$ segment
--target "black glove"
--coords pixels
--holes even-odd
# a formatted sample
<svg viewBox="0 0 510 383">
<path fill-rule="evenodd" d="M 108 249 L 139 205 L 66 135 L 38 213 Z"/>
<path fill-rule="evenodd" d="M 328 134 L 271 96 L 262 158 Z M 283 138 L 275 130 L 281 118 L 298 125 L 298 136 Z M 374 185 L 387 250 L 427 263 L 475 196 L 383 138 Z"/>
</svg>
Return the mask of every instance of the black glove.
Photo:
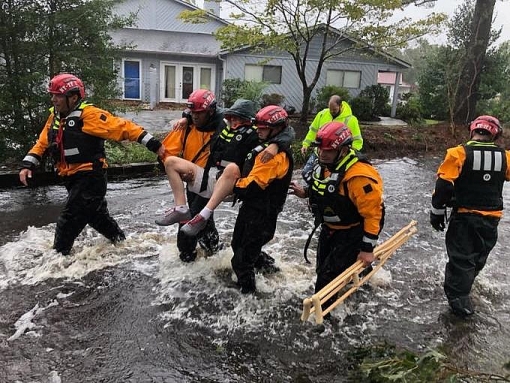
<svg viewBox="0 0 510 383">
<path fill-rule="evenodd" d="M 431 210 L 430 215 L 430 223 L 433 228 L 438 231 L 444 231 L 445 227 L 445 214 L 434 214 Z"/>
</svg>

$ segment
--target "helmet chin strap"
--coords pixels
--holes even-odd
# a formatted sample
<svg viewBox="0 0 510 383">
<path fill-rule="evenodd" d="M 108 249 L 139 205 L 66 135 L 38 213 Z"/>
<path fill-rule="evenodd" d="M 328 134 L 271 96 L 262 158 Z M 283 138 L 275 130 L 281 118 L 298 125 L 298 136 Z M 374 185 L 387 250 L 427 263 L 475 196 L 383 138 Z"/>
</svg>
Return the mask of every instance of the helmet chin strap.
<svg viewBox="0 0 510 383">
<path fill-rule="evenodd" d="M 82 98 L 78 98 L 75 104 L 71 107 L 70 102 L 70 98 L 74 95 L 67 95 L 66 97 L 66 101 L 67 111 L 64 116 L 60 111 L 61 118 L 62 117 L 66 117 L 72 111 L 77 108 L 81 99 Z"/>
<path fill-rule="evenodd" d="M 327 167 L 329 171 L 334 171 L 339 163 L 342 161 L 349 152 L 349 147 L 347 146 L 342 146 L 337 152 L 337 154 L 334 160 L 330 163 L 322 163 L 321 161 L 321 164 Z M 346 151 L 345 147 L 346 148 L 348 149 Z"/>
</svg>

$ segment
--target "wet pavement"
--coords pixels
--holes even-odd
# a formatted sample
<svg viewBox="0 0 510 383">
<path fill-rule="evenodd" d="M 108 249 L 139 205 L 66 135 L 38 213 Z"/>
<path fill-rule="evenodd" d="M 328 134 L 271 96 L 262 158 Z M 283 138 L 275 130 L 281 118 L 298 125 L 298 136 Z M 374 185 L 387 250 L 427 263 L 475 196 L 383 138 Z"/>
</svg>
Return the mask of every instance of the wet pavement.
<svg viewBox="0 0 510 383">
<path fill-rule="evenodd" d="M 153 134 L 159 134 L 168 132 L 170 129 L 169 122 L 182 117 L 182 110 L 168 110 L 158 109 L 156 110 L 142 110 L 134 112 L 119 113 L 118 115 L 131 120 L 145 128 L 149 132 Z"/>
</svg>

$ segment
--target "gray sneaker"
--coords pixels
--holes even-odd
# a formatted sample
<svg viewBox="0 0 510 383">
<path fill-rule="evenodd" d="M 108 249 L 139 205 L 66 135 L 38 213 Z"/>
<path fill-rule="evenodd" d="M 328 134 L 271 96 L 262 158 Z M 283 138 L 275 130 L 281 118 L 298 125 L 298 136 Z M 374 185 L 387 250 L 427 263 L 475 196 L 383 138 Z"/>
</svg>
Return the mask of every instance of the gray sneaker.
<svg viewBox="0 0 510 383">
<path fill-rule="evenodd" d="M 180 231 L 188 236 L 195 236 L 206 227 L 208 221 L 199 214 L 198 214 L 180 228 Z"/>
<path fill-rule="evenodd" d="M 177 223 L 185 223 L 191 219 L 191 215 L 189 209 L 185 212 L 180 212 L 174 208 L 167 210 L 162 218 L 154 220 L 156 224 L 162 226 L 166 226 L 171 225 Z"/>
</svg>

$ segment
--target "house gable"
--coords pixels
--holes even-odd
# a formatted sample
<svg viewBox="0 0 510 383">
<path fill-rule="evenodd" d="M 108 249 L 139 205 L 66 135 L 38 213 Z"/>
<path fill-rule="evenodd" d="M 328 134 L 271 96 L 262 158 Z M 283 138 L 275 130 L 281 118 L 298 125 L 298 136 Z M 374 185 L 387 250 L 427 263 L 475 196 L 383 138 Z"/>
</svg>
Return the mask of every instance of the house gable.
<svg viewBox="0 0 510 383">
<path fill-rule="evenodd" d="M 220 27 L 226 25 L 227 22 L 213 15 L 207 15 L 207 22 L 194 24 L 185 22 L 178 18 L 179 14 L 184 11 L 197 10 L 198 8 L 186 2 L 177 0 L 126 0 L 115 6 L 115 13 L 121 16 L 125 16 L 135 12 L 137 16 L 134 28 L 138 30 L 152 30 L 196 33 L 211 34 Z"/>
</svg>

